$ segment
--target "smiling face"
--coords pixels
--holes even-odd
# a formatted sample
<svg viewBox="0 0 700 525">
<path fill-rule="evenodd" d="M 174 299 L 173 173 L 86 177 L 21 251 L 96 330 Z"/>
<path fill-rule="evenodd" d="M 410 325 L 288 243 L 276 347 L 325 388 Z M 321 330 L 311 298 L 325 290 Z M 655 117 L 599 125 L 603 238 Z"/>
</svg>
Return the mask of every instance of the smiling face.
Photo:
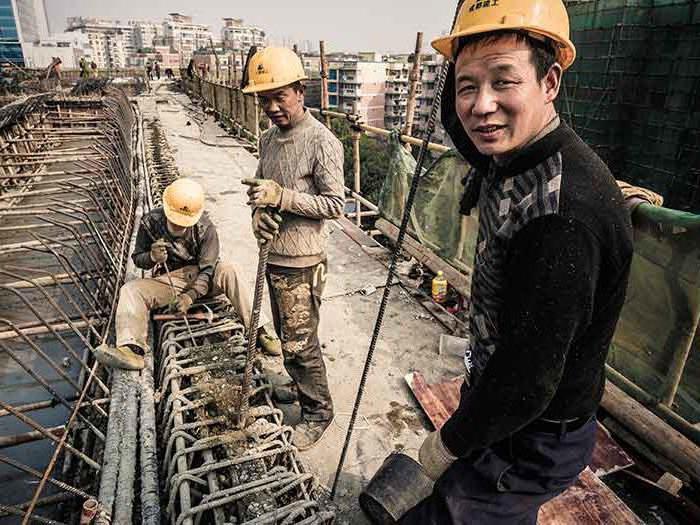
<svg viewBox="0 0 700 525">
<path fill-rule="evenodd" d="M 286 86 L 273 90 L 260 92 L 258 96 L 263 109 L 267 115 L 275 125 L 283 129 L 292 127 L 302 118 L 304 111 L 304 95 L 303 90 L 295 88 L 291 86 Z"/>
<path fill-rule="evenodd" d="M 456 60 L 456 111 L 465 131 L 480 153 L 497 158 L 513 153 L 530 142 L 556 115 L 553 102 L 558 93 L 562 71 L 558 63 L 551 67 L 542 80 L 538 80 L 536 69 L 532 60 L 532 51 L 526 42 L 513 35 L 506 35 L 492 41 L 488 40 L 463 47 Z"/>
</svg>

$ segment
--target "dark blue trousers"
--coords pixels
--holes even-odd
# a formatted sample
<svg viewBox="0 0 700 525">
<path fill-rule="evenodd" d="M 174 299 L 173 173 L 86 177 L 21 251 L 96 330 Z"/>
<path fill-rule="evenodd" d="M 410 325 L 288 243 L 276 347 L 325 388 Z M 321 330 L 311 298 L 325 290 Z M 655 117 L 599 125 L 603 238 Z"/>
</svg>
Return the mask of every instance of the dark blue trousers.
<svg viewBox="0 0 700 525">
<path fill-rule="evenodd" d="M 432 494 L 406 514 L 400 521 L 400 525 L 522 525 L 536 525 L 539 507 L 569 488 L 590 462 L 595 442 L 596 430 L 595 417 L 573 432 L 555 433 L 533 431 L 526 428 L 509 438 L 479 453 L 458 460 L 437 480 Z"/>
</svg>

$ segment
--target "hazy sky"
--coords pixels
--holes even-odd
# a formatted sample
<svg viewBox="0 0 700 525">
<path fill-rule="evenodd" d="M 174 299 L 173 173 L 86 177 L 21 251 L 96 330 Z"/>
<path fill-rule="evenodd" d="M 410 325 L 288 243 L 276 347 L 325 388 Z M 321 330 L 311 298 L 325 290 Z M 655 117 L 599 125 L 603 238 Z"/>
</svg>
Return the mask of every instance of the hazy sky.
<svg viewBox="0 0 700 525">
<path fill-rule="evenodd" d="M 299 40 L 309 40 L 315 43 L 324 39 L 328 51 L 351 51 L 372 50 L 388 52 L 413 52 L 416 31 L 424 31 L 424 51 L 428 51 L 430 39 L 446 31 L 452 19 L 456 0 L 335 0 L 308 0 L 286 1 L 256 0 L 239 1 L 231 0 L 46 0 L 52 33 L 65 30 L 65 21 L 68 16 L 96 16 L 121 20 L 136 19 L 162 20 L 172 11 L 193 16 L 194 22 L 208 24 L 218 37 L 223 17 L 243 18 L 247 23 L 259 26 L 274 38 L 290 37 Z"/>
</svg>

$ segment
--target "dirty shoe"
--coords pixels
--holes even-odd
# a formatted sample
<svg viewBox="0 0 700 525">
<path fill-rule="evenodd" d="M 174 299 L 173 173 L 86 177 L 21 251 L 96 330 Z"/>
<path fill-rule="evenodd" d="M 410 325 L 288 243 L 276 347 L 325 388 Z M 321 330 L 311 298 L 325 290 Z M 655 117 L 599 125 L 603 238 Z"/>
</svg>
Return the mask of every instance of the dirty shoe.
<svg viewBox="0 0 700 525">
<path fill-rule="evenodd" d="M 273 388 L 272 397 L 275 402 L 282 404 L 292 404 L 298 401 L 299 398 L 298 393 L 296 386 L 292 383 L 285 385 L 278 385 Z"/>
<path fill-rule="evenodd" d="M 274 329 L 269 322 L 268 324 L 262 327 L 258 331 L 258 343 L 265 354 L 272 356 L 277 356 L 282 355 L 282 349 L 281 342 Z"/>
<path fill-rule="evenodd" d="M 115 347 L 105 344 L 101 344 L 95 350 L 95 357 L 97 361 L 105 366 L 113 368 L 118 368 L 128 370 L 138 370 L 143 369 L 145 365 L 144 358 L 127 346 L 121 346 Z"/>
<path fill-rule="evenodd" d="M 331 425 L 333 419 L 325 421 L 308 421 L 304 420 L 295 427 L 295 431 L 293 437 L 293 445 L 300 451 L 304 451 L 310 449 L 321 440 Z"/>
</svg>

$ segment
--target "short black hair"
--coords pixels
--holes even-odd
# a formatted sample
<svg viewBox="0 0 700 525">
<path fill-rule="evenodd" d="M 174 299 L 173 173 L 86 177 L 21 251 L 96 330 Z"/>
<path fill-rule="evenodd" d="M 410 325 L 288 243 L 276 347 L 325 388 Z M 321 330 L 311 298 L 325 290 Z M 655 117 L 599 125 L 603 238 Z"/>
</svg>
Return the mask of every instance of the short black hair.
<svg viewBox="0 0 700 525">
<path fill-rule="evenodd" d="M 297 81 L 293 83 L 292 83 L 290 87 L 295 91 L 299 93 L 305 93 L 305 85 L 301 82 L 303 81 Z"/>
<path fill-rule="evenodd" d="M 488 44 L 493 43 L 505 37 L 514 36 L 518 42 L 524 42 L 531 50 L 531 61 L 535 68 L 538 81 L 541 81 L 556 62 L 556 53 L 555 44 L 550 38 L 542 37 L 542 39 L 535 37 L 526 31 L 512 30 L 499 30 L 490 32 L 460 37 L 457 43 L 457 48 L 454 57 L 456 59 L 462 50 L 466 47 L 476 46 L 478 44 Z"/>
</svg>

